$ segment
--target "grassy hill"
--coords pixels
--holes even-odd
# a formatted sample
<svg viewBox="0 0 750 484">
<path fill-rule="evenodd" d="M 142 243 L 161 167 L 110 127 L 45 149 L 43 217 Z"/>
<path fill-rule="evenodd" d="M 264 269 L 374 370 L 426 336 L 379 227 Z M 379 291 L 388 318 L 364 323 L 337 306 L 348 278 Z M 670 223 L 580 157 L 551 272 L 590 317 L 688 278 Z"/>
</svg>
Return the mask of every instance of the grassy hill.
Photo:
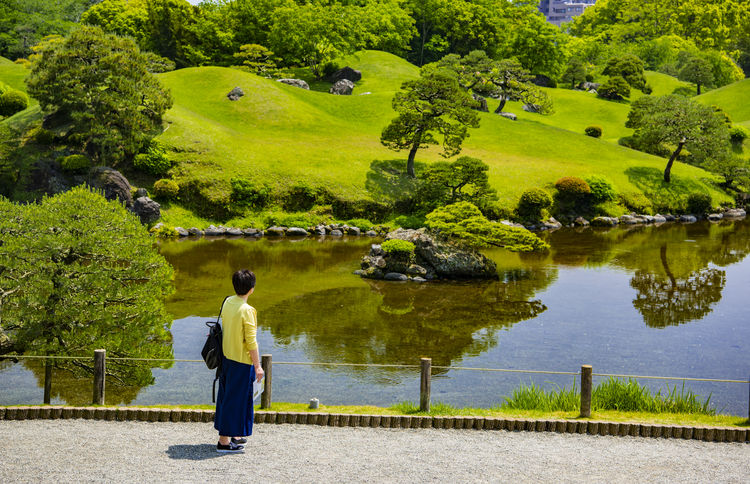
<svg viewBox="0 0 750 484">
<path fill-rule="evenodd" d="M 173 176 L 192 193 L 197 193 L 211 204 L 227 203 L 231 178 L 239 176 L 258 183 L 267 183 L 278 193 L 299 182 L 326 188 L 341 200 L 364 200 L 377 198 L 366 189 L 368 179 L 375 180 L 383 160 L 405 160 L 406 152 L 395 153 L 380 145 L 380 132 L 395 115 L 390 107 L 391 98 L 404 80 L 418 77 L 418 69 L 402 59 L 383 52 L 363 51 L 344 59 L 343 64 L 362 70 L 363 77 L 350 97 L 328 95 L 325 82 L 311 82 L 313 90 L 307 91 L 234 69 L 215 67 L 187 68 L 158 76 L 172 92 L 175 106 L 165 116 L 165 130 L 157 139 L 172 149 L 177 164 Z M 533 186 L 549 187 L 561 176 L 606 175 L 620 193 L 643 193 L 653 200 L 669 204 L 695 191 L 710 192 L 716 203 L 730 199 L 712 186 L 713 176 L 700 169 L 678 163 L 673 170 L 673 183 L 664 187 L 660 179 L 665 160 L 618 146 L 616 140 L 631 133 L 624 126 L 629 104 L 606 101 L 588 93 L 561 88 L 548 90 L 555 103 L 556 114 L 544 116 L 523 111 L 519 103 L 508 103 L 506 110 L 517 113 L 519 121 L 511 121 L 490 113 L 480 113 L 481 127 L 472 131 L 461 154 L 480 158 L 490 166 L 490 182 L 498 191 L 501 204 L 513 208 L 522 192 Z M 0 63 L 0 81 L 23 88 L 24 67 L 6 61 Z M 668 93 L 684 83 L 663 74 L 647 73 L 656 94 Z M 417 167 L 442 159 L 438 149 L 419 150 Z M 38 113 L 29 110 L 2 122 L 0 126 L 38 118 Z M 582 130 L 593 123 L 604 127 L 603 139 L 586 137 Z M 244 90 L 245 96 L 234 102 L 225 97 L 236 85 Z M 148 186 L 153 180 L 131 173 L 131 181 L 140 186 Z M 165 212 L 185 215 L 184 210 L 174 207 Z M 498 102 L 490 100 L 490 112 Z"/>
<path fill-rule="evenodd" d="M 390 99 L 403 80 L 417 76 L 417 68 L 390 54 L 367 51 L 347 59 L 347 64 L 362 71 L 363 77 L 351 96 L 333 96 L 325 92 L 307 91 L 232 69 L 211 67 L 185 69 L 161 75 L 162 80 L 172 91 L 176 104 L 167 116 L 168 128 L 159 140 L 180 150 L 178 178 L 200 181 L 218 196 L 228 191 L 233 175 L 270 183 L 279 190 L 300 181 L 327 187 L 338 196 L 349 198 L 369 197 L 365 182 L 375 160 L 405 159 L 405 153 L 393 153 L 379 143 L 380 132 L 394 115 L 390 107 Z M 679 165 L 674 169 L 675 182 L 663 188 L 659 179 L 666 161 L 615 145 L 616 139 L 631 132 L 623 126 L 629 105 L 601 100 L 588 93 L 563 89 L 550 90 L 556 104 L 556 115 L 543 116 L 522 111 L 518 103 L 509 103 L 507 110 L 517 113 L 520 120 L 513 122 L 490 113 L 481 113 L 481 128 L 472 131 L 461 154 L 478 157 L 490 165 L 490 182 L 498 191 L 503 205 L 514 206 L 522 191 L 533 186 L 549 186 L 560 177 L 598 173 L 607 176 L 620 192 L 646 192 L 669 198 L 683 196 L 686 190 L 710 191 L 717 201 L 727 199 L 705 182 L 712 176 L 694 167 Z M 605 139 L 594 139 L 583 135 L 583 128 L 591 124 L 604 126 Z M 430 162 L 441 159 L 437 148 L 418 152 L 417 161 Z M 669 91 L 679 84 L 660 74 L 649 74 L 660 81 L 658 90 Z M 235 86 L 241 87 L 246 95 L 236 102 L 227 101 L 226 94 Z"/>
<path fill-rule="evenodd" d="M 24 67 L 0 56 L 0 81 L 14 88 L 26 92 L 26 87 L 24 81 L 29 71 Z"/>
<path fill-rule="evenodd" d="M 695 98 L 702 103 L 709 105 L 715 105 L 721 107 L 730 117 L 735 124 L 744 124 L 749 126 L 750 118 L 750 79 L 743 80 L 705 93 Z"/>
</svg>

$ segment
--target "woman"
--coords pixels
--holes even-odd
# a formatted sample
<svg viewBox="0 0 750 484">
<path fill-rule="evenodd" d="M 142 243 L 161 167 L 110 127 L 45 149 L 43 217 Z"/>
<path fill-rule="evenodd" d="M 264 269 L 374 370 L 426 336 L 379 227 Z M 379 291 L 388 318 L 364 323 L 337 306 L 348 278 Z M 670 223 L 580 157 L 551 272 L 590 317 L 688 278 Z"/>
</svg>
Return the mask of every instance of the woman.
<svg viewBox="0 0 750 484">
<path fill-rule="evenodd" d="M 253 380 L 260 382 L 264 375 L 260 362 L 256 337 L 257 325 L 256 310 L 246 302 L 254 290 L 256 279 L 254 273 L 246 269 L 242 269 L 233 274 L 232 281 L 236 295 L 226 299 L 221 311 L 223 338 L 222 343 L 223 357 L 216 407 L 214 426 L 219 433 L 217 452 L 228 453 L 243 451 L 247 436 L 252 435 L 253 417 Z"/>
</svg>

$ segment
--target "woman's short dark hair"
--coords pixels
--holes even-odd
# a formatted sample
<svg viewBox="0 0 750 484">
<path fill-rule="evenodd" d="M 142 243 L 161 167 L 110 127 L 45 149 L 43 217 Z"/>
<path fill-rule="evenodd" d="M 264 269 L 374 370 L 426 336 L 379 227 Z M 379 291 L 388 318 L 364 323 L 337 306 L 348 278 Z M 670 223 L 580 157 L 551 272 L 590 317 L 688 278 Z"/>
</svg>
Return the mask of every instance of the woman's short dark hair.
<svg viewBox="0 0 750 484">
<path fill-rule="evenodd" d="M 247 294 L 250 290 L 254 288 L 256 283 L 256 278 L 253 272 L 247 269 L 242 269 L 235 272 L 232 277 L 232 281 L 235 291 L 237 295 L 243 295 Z"/>
</svg>

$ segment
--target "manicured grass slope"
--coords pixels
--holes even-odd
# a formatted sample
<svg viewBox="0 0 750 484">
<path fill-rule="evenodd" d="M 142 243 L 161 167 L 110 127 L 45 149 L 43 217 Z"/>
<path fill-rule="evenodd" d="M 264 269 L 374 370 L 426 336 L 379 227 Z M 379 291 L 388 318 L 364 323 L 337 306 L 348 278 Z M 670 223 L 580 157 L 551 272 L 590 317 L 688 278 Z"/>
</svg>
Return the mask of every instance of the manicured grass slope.
<svg viewBox="0 0 750 484">
<path fill-rule="evenodd" d="M 706 105 L 716 105 L 722 108 L 730 117 L 734 124 L 747 124 L 750 119 L 750 79 L 743 80 L 721 88 L 710 91 L 695 98 Z"/>
<path fill-rule="evenodd" d="M 0 81 L 16 89 L 26 92 L 26 88 L 24 80 L 28 73 L 28 69 L 5 58 L 0 57 Z"/>
<path fill-rule="evenodd" d="M 228 180 L 237 175 L 270 183 L 278 188 L 300 181 L 327 186 L 333 192 L 346 198 L 368 197 L 364 183 L 373 160 L 405 159 L 406 153 L 393 153 L 379 143 L 380 133 L 394 115 L 390 107 L 391 97 L 402 81 L 419 75 L 417 68 L 390 54 L 367 50 L 349 58 L 346 63 L 362 71 L 363 78 L 351 96 L 333 96 L 323 92 L 307 91 L 232 69 L 213 67 L 185 69 L 161 75 L 162 80 L 172 91 L 176 106 L 166 115 L 170 127 L 159 139 L 184 151 L 180 155 L 179 177 L 217 180 L 216 191 L 228 190 Z M 550 185 L 561 176 L 599 173 L 607 175 L 619 191 L 663 190 L 659 181 L 665 160 L 616 146 L 614 140 L 630 133 L 623 125 L 629 105 L 604 101 L 591 94 L 563 89 L 550 90 L 555 99 L 557 114 L 547 117 L 522 111 L 517 103 L 510 103 L 507 109 L 517 113 L 520 121 L 513 122 L 489 113 L 481 113 L 481 128 L 472 131 L 461 154 L 479 157 L 490 165 L 490 181 L 497 188 L 504 205 L 513 206 L 522 192 L 529 187 Z M 677 197 L 689 190 L 710 190 L 716 201 L 727 199 L 704 182 L 710 176 L 702 170 L 679 164 L 673 170 L 675 182 L 665 190 Z M 588 124 L 602 124 L 606 139 L 593 139 L 582 134 Z M 434 161 L 442 159 L 435 148 L 418 152 L 417 161 Z M 236 102 L 227 101 L 226 94 L 235 86 L 241 87 L 246 95 Z"/>
</svg>

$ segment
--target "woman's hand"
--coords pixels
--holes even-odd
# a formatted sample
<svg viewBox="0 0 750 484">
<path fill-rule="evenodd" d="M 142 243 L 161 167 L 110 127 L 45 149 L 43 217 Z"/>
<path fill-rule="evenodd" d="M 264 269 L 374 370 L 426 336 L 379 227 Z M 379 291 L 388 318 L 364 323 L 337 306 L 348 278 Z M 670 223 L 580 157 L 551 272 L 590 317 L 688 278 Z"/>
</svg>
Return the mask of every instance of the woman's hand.
<svg viewBox="0 0 750 484">
<path fill-rule="evenodd" d="M 256 373 L 256 380 L 259 384 L 260 383 L 264 376 L 264 370 L 260 367 L 256 367 L 255 371 Z"/>
</svg>

